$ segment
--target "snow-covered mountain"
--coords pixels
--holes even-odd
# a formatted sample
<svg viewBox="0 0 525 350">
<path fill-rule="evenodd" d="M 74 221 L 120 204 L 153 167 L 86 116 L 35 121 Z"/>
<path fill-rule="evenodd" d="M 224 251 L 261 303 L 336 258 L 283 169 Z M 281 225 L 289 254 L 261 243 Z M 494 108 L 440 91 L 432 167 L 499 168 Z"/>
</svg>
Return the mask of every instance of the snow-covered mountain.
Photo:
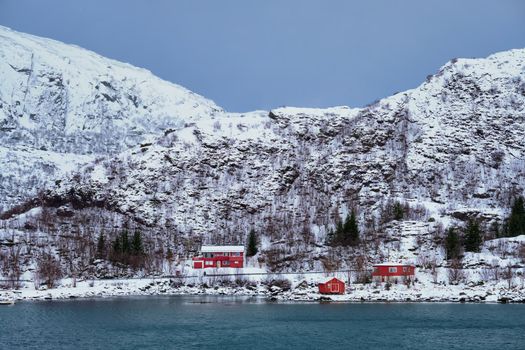
<svg viewBox="0 0 525 350">
<path fill-rule="evenodd" d="M 108 161 L 88 166 L 82 170 L 82 179 L 74 183 L 64 182 L 52 194 L 67 197 L 64 193 L 84 192 L 83 197 L 152 225 L 175 225 L 185 232 L 201 233 L 210 239 L 210 233 L 245 232 L 252 223 L 258 227 L 269 221 L 294 224 L 305 222 L 322 236 L 326 227 L 334 224 L 334 212 L 345 213 L 352 207 L 359 208 L 363 216 L 378 217 L 380 209 L 388 199 L 404 201 L 423 207 L 436 218 L 445 214 L 464 219 L 463 212 L 473 209 L 491 217 L 502 213 L 516 195 L 522 194 L 525 184 L 525 49 L 495 54 L 485 59 L 461 59 L 448 63 L 418 88 L 386 98 L 371 106 L 361 109 L 338 107 L 327 109 L 282 108 L 267 112 L 257 112 L 197 120 L 194 124 L 160 136 L 154 143 L 133 148 Z M 290 226 L 280 224 L 276 229 L 281 237 L 290 233 Z"/>
<path fill-rule="evenodd" d="M 169 128 L 176 128 L 203 117 L 209 118 L 222 113 L 222 109 L 210 101 L 182 87 L 159 79 L 146 70 L 105 58 L 87 50 L 55 41 L 16 32 L 0 26 L 0 169 L 0 206 L 10 205 L 35 194 L 35 190 L 60 177 L 65 171 L 77 168 L 79 163 L 91 161 L 101 155 L 114 154 L 152 138 Z"/>
<path fill-rule="evenodd" d="M 518 264 L 521 239 L 508 243 L 515 247 L 500 260 L 492 231 L 500 226 L 513 200 L 525 190 L 525 48 L 503 52 L 481 59 L 453 59 L 417 88 L 385 98 L 365 108 L 334 107 L 326 109 L 286 108 L 245 113 L 226 113 L 209 101 L 175 85 L 162 81 L 145 71 L 102 58 L 86 50 L 1 29 L 0 34 L 0 73 L 6 80 L 0 87 L 2 137 L 0 192 L 4 205 L 21 205 L 5 214 L 2 224 L 13 231 L 0 229 L 4 241 L 52 247 L 65 256 L 71 251 L 83 272 L 93 261 L 96 238 L 103 234 L 109 242 L 133 226 L 144 232 L 148 250 L 162 261 L 166 247 L 186 258 L 201 243 L 243 243 L 249 230 L 257 231 L 261 249 L 256 262 L 265 268 L 277 270 L 326 269 L 351 265 L 356 257 L 365 255 L 369 262 L 399 260 L 444 265 L 443 227 L 464 225 L 468 218 L 477 218 L 487 239 L 482 253 L 466 254 L 464 262 L 472 267 L 496 259 L 498 264 Z M 358 215 L 363 243 L 357 249 L 325 246 L 327 234 L 352 208 Z M 395 202 L 402 204 L 405 221 L 394 220 L 391 209 Z M 43 187 L 39 199 L 23 200 Z"/>
</svg>

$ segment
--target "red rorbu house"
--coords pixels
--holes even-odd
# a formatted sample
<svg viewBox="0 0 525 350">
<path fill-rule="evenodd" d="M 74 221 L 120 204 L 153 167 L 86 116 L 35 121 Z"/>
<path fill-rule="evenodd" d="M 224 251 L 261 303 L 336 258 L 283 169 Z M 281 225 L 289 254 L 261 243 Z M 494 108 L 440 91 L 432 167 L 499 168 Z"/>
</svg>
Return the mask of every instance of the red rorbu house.
<svg viewBox="0 0 525 350">
<path fill-rule="evenodd" d="M 373 281 L 380 282 L 389 282 L 387 281 L 396 282 L 394 281 L 402 282 L 408 280 L 413 280 L 415 273 L 415 267 L 414 265 L 398 263 L 384 263 L 373 265 L 373 270 L 372 277 Z"/>
<path fill-rule="evenodd" d="M 193 258 L 193 269 L 212 268 L 243 268 L 244 264 L 244 246 L 217 246 L 205 245 L 201 247 L 199 256 Z"/>
<path fill-rule="evenodd" d="M 319 293 L 324 294 L 344 294 L 345 292 L 345 283 L 337 278 L 333 278 L 324 283 L 318 283 Z"/>
</svg>

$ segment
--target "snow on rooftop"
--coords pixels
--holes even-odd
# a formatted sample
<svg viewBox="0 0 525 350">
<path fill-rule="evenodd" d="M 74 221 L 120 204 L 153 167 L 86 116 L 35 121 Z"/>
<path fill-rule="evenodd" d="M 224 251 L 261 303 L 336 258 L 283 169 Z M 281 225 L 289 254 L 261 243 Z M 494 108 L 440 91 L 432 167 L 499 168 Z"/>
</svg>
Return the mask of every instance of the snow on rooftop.
<svg viewBox="0 0 525 350">
<path fill-rule="evenodd" d="M 413 266 L 413 264 L 407 263 L 389 262 L 383 262 L 385 263 L 373 264 L 373 266 Z"/>
<path fill-rule="evenodd" d="M 203 245 L 201 248 L 201 252 L 244 252 L 244 246 L 237 245 L 225 246 L 224 246 Z"/>
</svg>

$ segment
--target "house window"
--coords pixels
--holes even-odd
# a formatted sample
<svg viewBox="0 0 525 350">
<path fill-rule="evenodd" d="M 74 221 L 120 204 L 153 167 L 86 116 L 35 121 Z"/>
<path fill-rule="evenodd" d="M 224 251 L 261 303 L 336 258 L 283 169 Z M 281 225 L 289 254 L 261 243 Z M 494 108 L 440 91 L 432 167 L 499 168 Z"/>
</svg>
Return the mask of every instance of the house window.
<svg viewBox="0 0 525 350">
<path fill-rule="evenodd" d="M 223 263 L 223 266 L 229 266 L 230 265 L 230 261 L 226 261 L 228 260 L 224 261 L 223 261 L 222 265 Z"/>
<path fill-rule="evenodd" d="M 213 266 L 213 261 L 206 261 L 206 265 L 209 266 Z"/>
<path fill-rule="evenodd" d="M 389 273 L 397 273 L 397 267 L 389 267 Z"/>
<path fill-rule="evenodd" d="M 238 252 L 234 252 L 233 251 L 232 256 L 240 256 L 240 253 Z"/>
<path fill-rule="evenodd" d="M 405 272 L 405 274 L 408 270 L 408 268 L 407 267 L 403 267 L 403 272 Z"/>
</svg>

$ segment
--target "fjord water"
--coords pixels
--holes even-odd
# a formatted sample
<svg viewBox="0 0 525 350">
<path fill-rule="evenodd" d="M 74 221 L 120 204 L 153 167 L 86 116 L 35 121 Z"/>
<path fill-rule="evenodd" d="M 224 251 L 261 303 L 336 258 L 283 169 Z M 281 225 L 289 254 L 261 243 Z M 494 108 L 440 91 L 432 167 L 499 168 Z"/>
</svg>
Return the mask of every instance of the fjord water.
<svg viewBox="0 0 525 350">
<path fill-rule="evenodd" d="M 171 297 L 143 297 L 41 302 L 21 302 L 13 306 L 0 307 L 0 349 L 242 349 L 437 349 L 525 349 L 525 305 L 467 304 L 364 304 L 268 303 L 261 299 L 232 297 L 175 296 Z"/>
</svg>

